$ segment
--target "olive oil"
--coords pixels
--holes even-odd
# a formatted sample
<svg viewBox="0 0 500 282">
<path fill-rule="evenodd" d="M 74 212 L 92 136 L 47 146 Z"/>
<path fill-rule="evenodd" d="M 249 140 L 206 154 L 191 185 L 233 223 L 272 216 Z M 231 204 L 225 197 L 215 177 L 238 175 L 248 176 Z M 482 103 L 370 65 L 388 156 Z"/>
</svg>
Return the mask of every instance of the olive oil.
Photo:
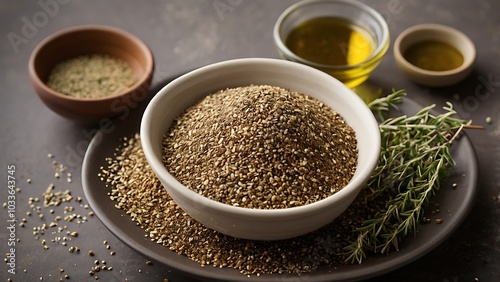
<svg viewBox="0 0 500 282">
<path fill-rule="evenodd" d="M 294 28 L 288 35 L 286 39 L 285 44 L 292 52 L 302 58 L 319 64 L 339 66 L 344 65 L 354 65 L 362 62 L 368 58 L 372 53 L 374 49 L 374 45 L 373 40 L 367 32 L 353 22 L 342 18 L 334 17 L 318 17 L 306 21 Z"/>
<path fill-rule="evenodd" d="M 403 54 L 403 56 L 407 61 L 416 66 L 423 69 L 433 71 L 445 71 L 454 69 L 460 67 L 463 63 L 464 59 L 462 54 L 459 51 L 449 44 L 437 41 L 422 41 L 410 46 Z"/>
</svg>

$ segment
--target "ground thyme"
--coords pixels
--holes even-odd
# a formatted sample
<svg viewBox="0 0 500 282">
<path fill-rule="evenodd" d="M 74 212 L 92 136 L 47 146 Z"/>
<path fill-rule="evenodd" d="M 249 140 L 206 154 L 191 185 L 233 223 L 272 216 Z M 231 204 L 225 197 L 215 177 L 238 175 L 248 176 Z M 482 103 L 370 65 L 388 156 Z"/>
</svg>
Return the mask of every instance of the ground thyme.
<svg viewBox="0 0 500 282">
<path fill-rule="evenodd" d="M 101 98 L 120 93 L 136 83 L 138 79 L 129 65 L 123 60 L 106 55 L 100 54 L 93 54 L 89 55 L 84 55 L 66 60 L 56 65 L 51 72 L 47 82 L 47 86 L 56 91 L 65 95 L 81 98 Z"/>
<path fill-rule="evenodd" d="M 306 205 L 323 199 L 339 191 L 350 181 L 356 169 L 358 152 L 355 132 L 338 113 L 318 100 L 303 94 L 278 87 L 263 85 L 252 85 L 243 87 L 225 89 L 207 96 L 189 108 L 177 119 L 164 138 L 163 147 L 163 162 L 170 173 L 185 186 L 206 197 L 230 205 L 248 208 L 269 209 L 278 209 Z"/>
</svg>

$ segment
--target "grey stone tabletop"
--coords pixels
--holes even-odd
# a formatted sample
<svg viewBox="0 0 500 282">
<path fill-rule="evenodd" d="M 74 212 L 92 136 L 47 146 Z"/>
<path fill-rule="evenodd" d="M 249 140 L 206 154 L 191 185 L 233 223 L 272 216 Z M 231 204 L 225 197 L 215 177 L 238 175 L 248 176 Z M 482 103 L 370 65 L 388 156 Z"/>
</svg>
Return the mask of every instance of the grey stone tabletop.
<svg viewBox="0 0 500 282">
<path fill-rule="evenodd" d="M 1 0 L 0 5 L 0 118 L 1 148 L 0 155 L 1 203 L 8 203 L 8 175 L 15 169 L 15 207 L 4 206 L 0 211 L 0 252 L 6 262 L 0 268 L 0 281 L 58 281 L 62 278 L 71 281 L 92 281 L 96 278 L 88 274 L 98 259 L 113 267 L 113 271 L 100 271 L 98 277 L 103 281 L 192 281 L 183 275 L 140 255 L 115 237 L 92 213 L 83 193 L 80 175 L 84 153 L 97 127 L 79 125 L 63 118 L 49 110 L 36 95 L 29 81 L 28 62 L 31 52 L 41 40 L 60 29 L 83 24 L 102 24 L 118 27 L 137 35 L 150 47 L 156 61 L 152 87 L 157 87 L 190 70 L 219 61 L 245 57 L 260 57 L 279 58 L 271 37 L 273 26 L 280 13 L 296 1 L 230 0 L 181 0 L 155 1 L 111 0 L 63 0 L 11 1 Z M 406 89 L 409 98 L 422 105 L 435 104 L 441 106 L 452 100 L 461 116 L 485 128 L 467 132 L 477 154 L 479 176 L 477 199 L 467 218 L 448 239 L 426 255 L 411 263 L 375 278 L 370 281 L 500 281 L 500 90 L 500 2 L 493 0 L 424 0 L 363 0 L 382 14 L 388 23 L 391 35 L 391 48 L 368 82 L 379 86 L 386 93 L 392 89 Z M 477 58 L 473 72 L 466 80 L 454 86 L 439 89 L 420 86 L 411 82 L 397 69 L 392 52 L 392 44 L 397 35 L 407 28 L 420 23 L 438 23 L 455 27 L 469 36 L 477 47 Z M 55 206 L 34 212 L 50 182 L 72 191 L 74 208 Z M 68 229 L 75 233 L 62 236 L 43 236 L 43 220 L 39 214 L 52 217 L 56 215 L 75 217 L 67 222 Z M 18 221 L 14 232 L 9 231 L 9 208 L 14 208 Z M 11 249 L 15 251 L 15 274 L 10 273 L 9 256 Z M 55 173 L 60 173 L 60 179 L 55 179 Z M 64 164 L 64 171 L 56 164 Z M 302 281 L 299 276 L 292 281 Z M 92 249 L 94 257 L 88 254 Z"/>
</svg>

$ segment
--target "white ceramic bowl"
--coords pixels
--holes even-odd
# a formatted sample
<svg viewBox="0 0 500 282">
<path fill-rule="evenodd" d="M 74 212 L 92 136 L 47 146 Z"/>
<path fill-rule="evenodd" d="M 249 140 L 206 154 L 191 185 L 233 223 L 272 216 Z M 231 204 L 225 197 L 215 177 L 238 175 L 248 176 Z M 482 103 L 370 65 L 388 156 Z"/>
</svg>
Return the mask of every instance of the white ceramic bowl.
<svg viewBox="0 0 500 282">
<path fill-rule="evenodd" d="M 377 122 L 366 104 L 351 90 L 339 81 L 325 73 L 308 66 L 283 60 L 273 59 L 250 58 L 226 61 L 203 67 L 188 73 L 171 82 L 158 92 L 148 105 L 142 119 L 140 133 L 144 152 L 151 167 L 170 195 L 186 213 L 209 228 L 234 237 L 259 240 L 273 240 L 290 238 L 310 232 L 323 226 L 335 219 L 350 205 L 376 166 L 380 150 L 380 134 Z M 284 209 L 253 209 L 231 206 L 208 199 L 185 187 L 170 174 L 162 163 L 162 141 L 173 120 L 182 114 L 184 110 L 208 94 L 230 87 L 246 86 L 251 84 L 258 85 L 266 84 L 285 88 L 307 94 L 320 100 L 341 114 L 347 122 L 356 132 L 359 152 L 358 163 L 353 179 L 342 190 L 327 198 L 308 205 Z"/>
<path fill-rule="evenodd" d="M 436 24 L 420 24 L 409 28 L 404 31 L 396 38 L 393 50 L 395 59 L 398 66 L 410 79 L 417 83 L 432 87 L 440 87 L 452 85 L 459 82 L 469 75 L 473 68 L 473 64 L 476 57 L 476 52 L 474 44 L 465 34 L 458 30 L 444 25 Z M 464 61 L 460 67 L 446 71 L 432 71 L 423 69 L 416 66 L 407 61 L 403 55 L 408 48 L 414 44 L 419 42 L 428 40 L 446 43 L 456 48 L 462 54 Z"/>
</svg>

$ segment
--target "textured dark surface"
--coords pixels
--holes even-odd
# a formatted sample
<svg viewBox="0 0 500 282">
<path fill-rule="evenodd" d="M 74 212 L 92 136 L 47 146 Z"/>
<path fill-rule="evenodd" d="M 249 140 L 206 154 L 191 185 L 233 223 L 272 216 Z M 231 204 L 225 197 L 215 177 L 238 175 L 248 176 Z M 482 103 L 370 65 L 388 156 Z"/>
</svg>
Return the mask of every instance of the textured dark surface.
<svg viewBox="0 0 500 282">
<path fill-rule="evenodd" d="M 0 277 L 4 282 L 9 277 L 17 281 L 57 281 L 66 274 L 74 281 L 95 280 L 87 274 L 96 259 L 103 260 L 114 270 L 98 272 L 97 276 L 104 281 L 161 281 L 165 278 L 175 281 L 187 281 L 158 264 L 147 265 L 146 260 L 117 239 L 94 217 L 88 216 L 80 180 L 81 162 L 92 133 L 97 128 L 77 125 L 56 115 L 43 105 L 32 89 L 29 81 L 27 64 L 32 50 L 45 37 L 63 28 L 81 24 L 106 24 L 122 28 L 136 34 L 149 45 L 155 57 L 156 67 L 153 83 L 158 86 L 178 75 L 195 68 L 218 61 L 243 57 L 278 57 L 272 42 L 272 29 L 277 16 L 294 1 L 209 0 L 205 1 L 123 1 L 42 0 L 38 1 L 0 1 L 0 94 L 0 128 L 1 136 L 0 155 L 1 203 L 7 202 L 7 165 L 15 165 L 16 186 L 22 189 L 16 195 L 16 217 L 27 220 L 25 227 L 16 226 L 16 266 L 18 273 L 14 275 L 8 273 L 6 263 L 0 269 Z M 431 89 L 412 84 L 396 68 L 391 49 L 372 76 L 369 82 L 382 88 L 385 94 L 392 88 L 407 90 L 410 98 L 423 105 L 436 103 L 440 107 L 447 101 L 452 101 L 461 115 L 486 129 L 468 132 L 477 154 L 480 175 L 477 201 L 466 220 L 453 235 L 436 249 L 413 263 L 372 281 L 499 281 L 500 276 L 500 117 L 498 112 L 500 87 L 500 1 L 456 1 L 374 0 L 364 1 L 382 13 L 389 24 L 392 40 L 405 28 L 420 23 L 440 23 L 459 28 L 475 42 L 478 54 L 474 72 L 464 81 L 456 86 L 439 89 Z M 41 208 L 45 218 L 40 220 L 35 211 L 28 217 L 29 197 L 41 197 L 50 183 L 54 183 L 57 190 L 69 189 L 74 197 L 83 197 L 82 203 L 71 201 L 76 210 L 67 214 L 77 213 L 89 217 L 86 223 L 59 221 L 60 226 L 67 225 L 67 229 L 60 234 L 49 228 L 37 241 L 33 233 L 33 227 L 49 224 L 56 215 L 64 216 L 64 204 L 54 208 L 54 215 L 49 212 L 50 208 Z M 8 208 L 0 210 L 0 254 L 9 252 Z M 72 182 L 55 178 L 51 159 L 46 157 L 51 152 L 57 161 L 66 165 L 72 174 Z M 68 237 L 66 230 L 77 231 L 79 235 L 68 242 L 66 247 L 49 240 L 59 237 Z M 81 250 L 80 254 L 67 252 L 70 246 L 78 246 Z M 96 254 L 93 258 L 87 254 L 92 249 Z M 42 244 L 44 238 L 49 249 L 45 250 Z M 491 117 L 491 125 L 485 122 L 486 117 Z M 112 247 L 105 249 L 104 239 Z M 117 255 L 111 256 L 109 251 L 115 251 Z"/>
</svg>

